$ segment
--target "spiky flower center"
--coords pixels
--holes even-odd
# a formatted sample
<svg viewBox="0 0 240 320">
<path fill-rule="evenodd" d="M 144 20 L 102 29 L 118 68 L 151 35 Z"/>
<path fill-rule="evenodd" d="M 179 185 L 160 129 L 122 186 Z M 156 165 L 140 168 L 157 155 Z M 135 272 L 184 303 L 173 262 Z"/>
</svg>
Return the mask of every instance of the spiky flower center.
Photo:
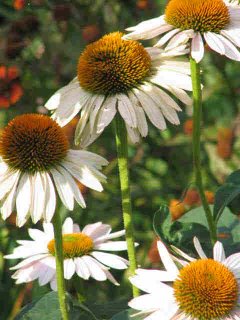
<svg viewBox="0 0 240 320">
<path fill-rule="evenodd" d="M 219 319 L 229 315 L 232 310 L 236 305 L 238 297 L 238 283 L 233 273 L 225 266 L 219 262 L 212 259 L 201 259 L 191 263 L 180 270 L 179 277 L 174 283 L 174 294 L 180 309 L 185 313 L 195 319 L 208 320 Z"/>
<path fill-rule="evenodd" d="M 121 32 L 115 32 L 104 36 L 99 40 L 87 46 L 79 58 L 78 67 L 78 79 L 82 88 L 93 93 L 107 95 L 109 94 L 124 93 L 142 83 L 150 74 L 151 62 L 150 56 L 141 44 L 136 41 L 130 40 L 123 40 Z"/>
<path fill-rule="evenodd" d="M 90 237 L 85 234 L 81 233 L 75 233 L 71 234 L 64 234 L 63 237 L 63 255 L 65 259 L 69 258 L 80 257 L 88 254 L 92 251 L 94 246 L 93 241 Z M 54 239 L 49 242 L 47 247 L 49 251 L 54 257 L 55 253 L 55 241 Z"/>
<path fill-rule="evenodd" d="M 177 28 L 184 30 L 192 29 L 199 32 L 206 32 L 208 31 L 218 33 L 225 27 L 229 24 L 230 20 L 230 16 L 229 11 L 225 3 L 221 0 L 170 0 L 170 1 L 166 8 L 165 13 L 165 18 L 167 22 Z"/>
<path fill-rule="evenodd" d="M 30 114 L 25 114 L 14 118 L 4 129 L 0 139 L 0 155 L 7 164 L 12 168 L 31 174 L 38 172 L 46 171 L 60 164 L 62 160 L 66 157 L 69 147 L 68 141 L 61 127 L 53 120 L 49 117 L 44 115 Z"/>
</svg>

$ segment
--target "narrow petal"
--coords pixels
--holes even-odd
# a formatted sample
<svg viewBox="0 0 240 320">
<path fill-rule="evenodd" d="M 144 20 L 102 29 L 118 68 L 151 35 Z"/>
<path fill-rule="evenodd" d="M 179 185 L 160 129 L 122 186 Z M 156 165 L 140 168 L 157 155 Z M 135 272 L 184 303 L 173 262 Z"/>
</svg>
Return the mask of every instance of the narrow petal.
<svg viewBox="0 0 240 320">
<path fill-rule="evenodd" d="M 204 55 L 204 45 L 201 34 L 199 33 L 197 33 L 192 40 L 191 47 L 191 54 L 192 58 L 196 60 L 197 63 L 199 63 L 202 59 Z"/>
<path fill-rule="evenodd" d="M 223 246 L 221 242 L 217 241 L 214 246 L 213 250 L 213 254 L 214 260 L 221 262 L 225 260 L 226 259 L 225 252 Z"/>
<path fill-rule="evenodd" d="M 53 183 L 48 173 L 45 173 L 45 180 L 46 192 L 45 205 L 44 214 L 43 214 L 45 222 L 50 222 L 55 212 L 56 204 L 56 195 Z"/>
<path fill-rule="evenodd" d="M 205 32 L 204 35 L 204 37 L 209 47 L 213 50 L 217 52 L 222 55 L 226 54 L 225 53 L 225 48 L 222 42 L 221 41 L 214 33 L 210 32 Z"/>
<path fill-rule="evenodd" d="M 158 249 L 160 257 L 161 257 L 162 262 L 164 266 L 168 272 L 175 276 L 176 275 L 178 274 L 178 269 L 172 259 L 169 253 L 164 244 L 160 241 L 158 241 L 157 244 Z"/>
<path fill-rule="evenodd" d="M 201 245 L 197 237 L 194 237 L 193 242 L 194 242 L 194 246 L 197 252 L 201 259 L 207 259 L 207 257 L 203 250 Z"/>
<path fill-rule="evenodd" d="M 75 269 L 75 264 L 73 260 L 74 259 L 65 259 L 64 262 L 64 278 L 68 280 L 72 278 L 72 277 L 75 272 L 76 268 Z"/>
<path fill-rule="evenodd" d="M 88 267 L 91 277 L 98 281 L 104 281 L 108 278 L 107 277 L 103 269 L 100 265 L 96 260 L 89 256 L 83 256 L 82 258 Z"/>
<path fill-rule="evenodd" d="M 105 265 L 110 267 L 113 268 L 121 270 L 122 269 L 126 269 L 128 266 L 128 262 L 127 260 L 116 255 L 102 252 L 99 252 L 93 251 L 91 254 L 94 258 L 98 260 Z"/>
<path fill-rule="evenodd" d="M 51 172 L 59 195 L 61 199 L 61 200 L 67 209 L 72 210 L 73 210 L 74 206 L 74 197 L 71 189 L 68 182 L 67 182 L 65 178 L 60 172 L 55 169 L 52 169 Z"/>
<path fill-rule="evenodd" d="M 73 233 L 73 220 L 69 217 L 67 218 L 66 218 L 62 226 L 62 230 L 63 234 Z"/>
<path fill-rule="evenodd" d="M 133 106 L 127 95 L 122 94 L 118 94 L 117 96 L 118 100 L 118 108 L 119 112 L 126 123 L 132 128 L 136 128 L 137 124 L 137 119 L 135 111 Z"/>
<path fill-rule="evenodd" d="M 21 178 L 20 177 L 19 185 L 17 189 L 16 201 L 17 217 L 19 223 L 21 224 L 21 222 L 26 220 L 26 217 L 29 211 L 31 202 L 31 194 L 32 192 L 31 187 L 30 178 L 28 174 L 23 174 Z"/>
<path fill-rule="evenodd" d="M 42 218 L 44 209 L 45 207 L 45 200 L 46 190 L 45 190 L 42 177 L 40 173 L 35 174 L 35 178 L 33 186 L 34 190 L 33 191 L 32 210 L 31 215 L 33 223 L 36 223 Z"/>
<path fill-rule="evenodd" d="M 77 275 L 85 280 L 88 280 L 90 276 L 90 272 L 88 267 L 84 260 L 85 259 L 80 258 L 76 258 L 74 259 L 76 270 Z"/>
</svg>

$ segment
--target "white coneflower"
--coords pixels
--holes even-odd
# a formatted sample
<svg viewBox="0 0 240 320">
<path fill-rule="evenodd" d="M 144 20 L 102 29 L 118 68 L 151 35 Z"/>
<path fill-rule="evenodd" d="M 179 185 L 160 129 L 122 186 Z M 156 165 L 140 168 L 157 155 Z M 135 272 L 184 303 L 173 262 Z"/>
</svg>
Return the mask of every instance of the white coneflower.
<svg viewBox="0 0 240 320">
<path fill-rule="evenodd" d="M 119 285 L 109 271 L 109 268 L 119 269 L 126 269 L 129 261 L 117 255 L 105 252 L 103 251 L 125 251 L 127 248 L 125 241 L 110 241 L 113 239 L 123 236 L 126 232 L 123 230 L 111 234 L 111 226 L 100 222 L 87 225 L 81 231 L 78 225 L 73 223 L 72 218 L 67 218 L 63 225 L 63 246 L 64 268 L 64 279 L 71 279 L 75 273 L 86 281 L 91 277 L 98 281 L 110 280 L 114 285 Z M 28 282 L 38 279 L 40 286 L 50 283 L 52 290 L 57 290 L 56 283 L 55 248 L 55 244 L 53 226 L 51 223 L 43 223 L 44 231 L 36 229 L 29 229 L 29 235 L 34 240 L 18 240 L 19 246 L 15 248 L 12 254 L 5 256 L 6 259 L 24 259 L 18 264 L 10 269 L 17 271 L 11 277 L 15 279 L 17 284 Z"/>
<path fill-rule="evenodd" d="M 191 40 L 191 56 L 199 63 L 204 55 L 204 42 L 213 50 L 233 60 L 240 61 L 240 53 L 237 49 L 240 45 L 240 6 L 227 0 L 170 0 L 166 7 L 165 14 L 157 18 L 145 21 L 133 27 L 127 29 L 130 33 L 123 38 L 128 39 L 149 39 L 159 35 L 165 34 L 156 44 L 157 47 L 161 47 L 167 43 L 166 50 L 173 49 L 179 45 L 185 43 Z"/>
<path fill-rule="evenodd" d="M 182 258 L 180 259 L 169 254 L 162 242 L 158 241 L 158 249 L 161 259 L 166 271 L 138 269 L 136 276 L 133 276 L 130 280 L 135 286 L 147 293 L 130 301 L 129 306 L 137 310 L 146 315 L 145 320 L 234 320 L 240 319 L 240 253 L 234 254 L 226 258 L 222 244 L 218 242 L 214 245 L 213 254 L 213 258 L 207 258 L 197 238 L 194 238 L 195 247 L 199 255 L 200 259 L 194 259 L 175 247 L 175 252 L 179 254 Z M 173 261 L 177 261 L 183 267 L 179 270 Z"/>
<path fill-rule="evenodd" d="M 3 219 L 7 219 L 14 210 L 16 203 L 17 219 L 17 225 L 22 226 L 27 220 L 30 214 L 34 223 L 38 222 L 42 217 L 45 221 L 50 222 L 53 216 L 56 205 L 56 190 L 63 203 L 69 210 L 73 210 L 74 206 L 74 199 L 83 207 L 85 207 L 85 202 L 78 186 L 77 181 L 88 187 L 98 191 L 102 191 L 102 186 L 100 181 L 104 181 L 105 176 L 97 170 L 108 163 L 105 159 L 93 153 L 80 150 L 73 150 L 69 149 L 69 144 L 63 130 L 54 120 L 47 116 L 34 114 L 25 114 L 14 118 L 4 129 L 0 138 L 0 189 L 1 211 Z"/>
<path fill-rule="evenodd" d="M 82 146 L 87 146 L 95 140 L 111 122 L 118 111 L 124 120 L 130 137 L 133 142 L 137 142 L 140 136 L 145 137 L 148 133 L 147 116 L 154 126 L 162 130 L 166 129 L 165 119 L 174 124 L 179 124 L 177 112 L 181 110 L 179 106 L 172 97 L 173 95 L 186 104 L 191 104 L 191 100 L 184 90 L 191 90 L 190 68 L 188 62 L 179 61 L 172 59 L 172 55 L 180 55 L 186 52 L 184 45 L 168 52 L 164 52 L 156 48 L 144 48 L 139 42 L 123 40 L 121 33 L 116 32 L 104 36 L 99 40 L 87 46 L 79 58 L 77 78 L 56 92 L 46 103 L 46 108 L 54 110 L 53 117 L 61 126 L 66 125 L 77 113 L 81 112 L 80 119 L 76 131 L 76 143 L 80 142 Z"/>
</svg>

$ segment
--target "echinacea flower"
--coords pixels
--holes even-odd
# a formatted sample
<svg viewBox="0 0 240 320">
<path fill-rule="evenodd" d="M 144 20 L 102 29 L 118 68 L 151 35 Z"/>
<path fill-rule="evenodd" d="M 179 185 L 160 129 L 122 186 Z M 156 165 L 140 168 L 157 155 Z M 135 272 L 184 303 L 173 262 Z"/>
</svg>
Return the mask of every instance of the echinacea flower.
<svg viewBox="0 0 240 320">
<path fill-rule="evenodd" d="M 62 126 L 66 125 L 73 117 L 81 111 L 80 120 L 76 129 L 75 141 L 84 147 L 93 142 L 113 120 L 118 111 L 125 122 L 128 133 L 132 142 L 137 142 L 141 136 L 145 137 L 148 132 L 147 116 L 154 126 L 162 130 L 166 129 L 166 119 L 173 124 L 179 124 L 177 112 L 181 110 L 171 94 L 186 104 L 191 104 L 191 100 L 184 90 L 192 91 L 189 63 L 172 59 L 172 55 L 180 55 L 185 53 L 185 46 L 179 47 L 173 51 L 165 52 L 156 48 L 145 48 L 136 41 L 123 40 L 121 32 L 115 32 L 104 36 L 99 40 L 87 46 L 79 58 L 77 78 L 56 92 L 46 103 L 46 108 L 54 111 L 53 118 Z"/>
<path fill-rule="evenodd" d="M 111 241 L 126 234 L 124 230 L 112 233 L 110 225 L 100 222 L 86 225 L 81 232 L 78 225 L 73 223 L 72 218 L 67 218 L 63 225 L 63 246 L 64 268 L 64 278 L 70 280 L 75 273 L 86 281 L 91 277 L 98 281 L 110 280 L 114 285 L 119 285 L 109 271 L 109 268 L 119 269 L 126 269 L 128 266 L 128 261 L 120 256 L 110 253 L 104 251 L 125 251 L 127 246 L 125 241 Z M 50 282 L 52 290 L 57 290 L 56 283 L 55 248 L 55 244 L 53 226 L 51 223 L 43 223 L 43 231 L 36 229 L 29 229 L 29 235 L 34 240 L 18 240 L 19 247 L 15 248 L 12 254 L 5 256 L 6 259 L 23 259 L 20 263 L 10 269 L 17 270 L 11 278 L 15 279 L 17 284 L 28 282 L 38 279 L 40 287 Z"/>
<path fill-rule="evenodd" d="M 213 258 L 208 258 L 204 252 L 197 238 L 194 238 L 194 244 L 199 257 L 198 259 L 194 259 L 175 247 L 172 248 L 181 258 L 170 255 L 163 243 L 158 240 L 158 248 L 161 259 L 166 271 L 137 269 L 137 275 L 130 278 L 132 284 L 147 293 L 130 301 L 129 306 L 134 309 L 139 310 L 141 314 L 146 315 L 145 320 L 233 320 L 240 319 L 240 253 L 236 253 L 226 258 L 222 243 L 216 242 L 213 249 Z M 176 265 L 175 262 L 183 267 L 179 270 Z"/>
<path fill-rule="evenodd" d="M 52 119 L 46 115 L 30 114 L 25 114 L 16 117 L 4 128 L 0 138 L 0 189 L 1 211 L 3 219 L 7 219 L 13 211 L 16 203 L 17 218 L 16 222 L 18 226 L 22 226 L 31 214 L 33 223 L 37 223 L 42 217 L 45 221 L 50 222 L 54 214 L 56 203 L 56 190 L 66 209 L 73 210 L 75 200 L 83 207 L 85 207 L 85 202 L 81 193 L 77 185 L 77 181 L 90 188 L 98 191 L 102 191 L 102 186 L 100 182 L 105 180 L 105 176 L 98 170 L 108 163 L 105 159 L 93 153 L 81 150 L 73 150 L 69 149 L 69 144 L 62 128 Z"/>
<path fill-rule="evenodd" d="M 197 62 L 201 61 L 204 55 L 204 45 L 205 43 L 213 50 L 233 60 L 240 61 L 240 53 L 237 49 L 240 45 L 240 6 L 227 0 L 170 0 L 166 7 L 164 15 L 159 17 L 145 21 L 133 27 L 126 29 L 132 32 L 124 36 L 125 39 L 149 39 L 159 35 L 165 34 L 154 46 L 161 47 L 167 43 L 166 50 L 172 49 L 181 44 L 186 43 L 190 40 L 191 46 L 191 55 Z"/>
<path fill-rule="evenodd" d="M 18 78 L 19 78 L 19 73 L 18 69 L 14 66 L 10 67 L 2 66 L 0 66 L 0 108 L 8 108 L 12 105 L 19 101 L 23 94 L 23 90 Z"/>
</svg>

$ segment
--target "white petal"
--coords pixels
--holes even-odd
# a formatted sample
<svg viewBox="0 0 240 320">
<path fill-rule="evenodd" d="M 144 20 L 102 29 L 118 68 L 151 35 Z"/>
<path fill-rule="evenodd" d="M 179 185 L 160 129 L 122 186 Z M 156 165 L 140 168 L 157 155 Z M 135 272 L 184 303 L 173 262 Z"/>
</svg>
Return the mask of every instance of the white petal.
<svg viewBox="0 0 240 320">
<path fill-rule="evenodd" d="M 204 55 L 204 45 L 201 34 L 199 33 L 197 33 L 192 40 L 191 47 L 191 55 L 194 60 L 198 63 L 201 61 Z"/>
<path fill-rule="evenodd" d="M 207 259 L 207 257 L 203 250 L 201 245 L 197 237 L 194 237 L 193 242 L 194 242 L 194 246 L 197 252 L 201 259 Z"/>
<path fill-rule="evenodd" d="M 221 34 L 226 37 L 237 46 L 240 47 L 240 31 L 235 31 L 234 29 L 232 30 L 223 30 L 222 29 Z"/>
<path fill-rule="evenodd" d="M 43 214 L 45 222 L 50 222 L 55 212 L 56 204 L 56 195 L 53 183 L 48 173 L 45 173 L 45 184 L 46 192 L 45 205 L 44 214 Z"/>
<path fill-rule="evenodd" d="M 68 234 L 73 233 L 73 220 L 69 217 L 67 218 L 66 218 L 62 226 L 62 233 L 64 234 Z"/>
<path fill-rule="evenodd" d="M 102 252 L 97 252 L 95 251 L 91 253 L 91 255 L 105 265 L 106 265 L 112 268 L 119 269 L 126 269 L 128 266 L 128 262 L 127 260 L 116 255 Z"/>
<path fill-rule="evenodd" d="M 172 37 L 165 49 L 166 50 L 171 50 L 178 47 L 179 45 L 184 44 L 187 42 L 188 42 L 189 38 L 192 38 L 194 35 L 194 31 L 190 29 L 191 30 L 185 30 L 178 33 Z"/>
<path fill-rule="evenodd" d="M 155 293 L 156 294 L 145 294 L 131 300 L 128 305 L 132 308 L 138 310 L 145 310 L 143 311 L 151 310 L 155 310 L 160 309 L 163 302 L 165 302 L 164 296 L 159 295 Z M 161 296 L 161 299 L 158 298 Z"/>
<path fill-rule="evenodd" d="M 58 170 L 65 178 L 68 183 L 69 187 L 71 190 L 73 195 L 77 202 L 81 207 L 85 208 L 86 206 L 84 199 L 81 193 L 80 189 L 77 184 L 75 180 L 72 177 L 68 171 L 64 168 L 59 166 L 58 169 Z"/>
<path fill-rule="evenodd" d="M 118 100 L 118 108 L 119 112 L 124 120 L 130 127 L 135 128 L 136 128 L 137 124 L 137 120 L 135 111 L 133 106 L 127 95 L 122 94 L 118 94 L 117 96 Z"/>
<path fill-rule="evenodd" d="M 57 291 L 57 284 L 56 277 L 55 277 L 51 280 L 50 285 L 50 286 L 53 291 Z"/>
<path fill-rule="evenodd" d="M 36 223 L 42 218 L 44 209 L 45 207 L 45 197 L 46 191 L 45 191 L 42 177 L 40 173 L 36 173 L 38 174 L 35 174 L 34 181 L 32 185 L 33 189 L 34 188 L 33 192 L 33 196 L 32 205 L 31 204 L 32 210 L 31 215 L 33 223 Z"/>
<path fill-rule="evenodd" d="M 129 125 L 125 124 L 126 126 L 127 132 L 130 139 L 133 144 L 135 144 L 139 142 L 140 138 L 139 131 L 135 128 L 131 128 Z"/>
<path fill-rule="evenodd" d="M 13 187 L 15 184 L 16 180 L 18 180 L 20 175 L 20 171 L 16 170 L 18 171 L 13 172 L 10 170 L 1 176 L 0 177 L 0 200 L 2 200 L 8 192 L 10 192 Z"/>
<path fill-rule="evenodd" d="M 77 275 L 85 280 L 88 280 L 89 279 L 90 275 L 89 269 L 87 265 L 83 259 L 79 257 L 74 259 L 76 270 Z"/>
<path fill-rule="evenodd" d="M 104 281 L 108 278 L 103 270 L 103 269 L 97 261 L 89 256 L 83 256 L 82 258 L 87 265 L 91 276 L 92 277 L 96 280 L 99 281 Z"/>
<path fill-rule="evenodd" d="M 240 53 L 237 49 L 231 42 L 221 35 L 216 34 L 216 35 L 221 41 L 225 48 L 225 56 L 226 56 L 231 59 L 236 61 L 240 61 Z"/>
<path fill-rule="evenodd" d="M 67 182 L 65 178 L 60 172 L 55 169 L 52 169 L 51 172 L 52 175 L 59 195 L 61 199 L 61 200 L 67 209 L 72 210 L 73 210 L 74 206 L 74 197 L 71 189 L 68 182 Z"/>
<path fill-rule="evenodd" d="M 137 121 L 137 126 L 139 131 L 141 135 L 141 136 L 146 137 L 148 133 L 148 126 L 145 114 L 143 109 L 137 97 L 131 92 L 129 94 L 129 98 L 134 106 L 135 106 L 135 110 Z"/>
<path fill-rule="evenodd" d="M 164 244 L 160 241 L 158 241 L 157 244 L 158 249 L 160 257 L 161 257 L 162 262 L 164 266 L 168 272 L 175 276 L 176 275 L 178 274 L 178 269 L 172 259 L 169 253 Z"/>
<path fill-rule="evenodd" d="M 64 160 L 63 165 L 77 180 L 78 180 L 84 185 L 94 190 L 101 192 L 103 189 L 102 185 L 96 177 L 86 165 L 78 168 L 75 166 Z"/>
<path fill-rule="evenodd" d="M 110 241 L 108 242 L 95 245 L 95 247 L 94 248 L 99 250 L 114 251 L 123 251 L 127 250 L 127 246 L 126 241 Z"/>
<path fill-rule="evenodd" d="M 90 224 L 84 227 L 82 231 L 84 233 L 91 237 L 93 240 L 97 240 L 99 238 L 109 234 L 111 232 L 111 228 L 110 225 L 104 224 L 103 224 L 100 222 L 94 224 Z"/>
<path fill-rule="evenodd" d="M 71 90 L 72 91 L 78 88 L 79 88 L 79 84 L 77 83 L 71 83 L 61 88 L 53 94 L 47 102 L 46 101 L 45 107 L 49 110 L 53 110 L 57 108 L 60 105 L 62 97 L 66 95 L 67 94 L 71 94 Z"/>
<path fill-rule="evenodd" d="M 214 246 L 213 250 L 213 254 L 214 260 L 221 262 L 225 260 L 226 258 L 223 246 L 221 242 L 217 241 Z"/>
<path fill-rule="evenodd" d="M 89 117 L 90 117 L 89 121 L 90 125 L 90 129 L 91 133 L 92 133 L 95 126 L 96 120 L 96 119 L 98 116 L 100 108 L 102 107 L 105 99 L 105 96 L 103 95 L 97 95 L 97 97 L 94 103 L 93 107 L 92 112 L 91 112 Z"/>
<path fill-rule="evenodd" d="M 2 205 L 1 209 L 2 217 L 4 220 L 8 218 L 11 214 L 13 211 L 15 206 L 15 202 L 17 191 L 18 180 L 20 175 L 21 174 L 19 174 L 16 180 L 14 185 L 13 186 L 11 191 L 10 191 Z M 22 222 L 25 223 L 25 220 Z"/>
<path fill-rule="evenodd" d="M 41 286 L 45 285 L 53 279 L 56 273 L 55 259 L 52 257 L 48 257 L 41 261 L 42 266 L 41 271 L 39 275 L 39 285 Z"/>
<path fill-rule="evenodd" d="M 162 37 L 160 39 L 154 46 L 156 47 L 160 47 L 162 46 L 171 39 L 174 35 L 180 31 L 180 29 L 174 29 L 172 30 L 167 33 Z"/>
<path fill-rule="evenodd" d="M 221 54 L 221 55 L 225 54 L 225 48 L 222 42 L 221 41 L 214 33 L 210 32 L 205 32 L 204 35 L 204 37 L 207 43 L 211 49 Z"/>
<path fill-rule="evenodd" d="M 106 100 L 103 104 L 103 105 L 100 111 L 99 112 L 97 123 L 97 127 L 96 131 L 98 135 L 99 134 L 102 133 L 106 126 L 107 127 L 113 119 L 117 111 L 116 106 L 117 100 L 115 96 L 111 97 L 111 96 L 106 99 Z"/>
<path fill-rule="evenodd" d="M 160 110 L 153 100 L 151 98 L 151 92 L 147 93 L 136 89 L 134 89 L 134 94 L 139 97 L 138 98 L 143 108 L 152 124 L 161 130 L 165 130 L 166 128 L 166 123 L 162 114 Z"/>
<path fill-rule="evenodd" d="M 64 278 L 68 280 L 72 278 L 72 277 L 75 272 L 75 264 L 73 260 L 74 259 L 65 259 L 64 262 Z"/>
<path fill-rule="evenodd" d="M 141 290 L 147 293 L 152 293 L 156 292 L 163 295 L 167 292 L 171 295 L 173 289 L 169 286 L 159 281 L 166 281 L 166 282 L 170 281 L 174 281 L 176 278 L 172 277 L 168 272 L 156 270 L 146 270 L 145 274 L 144 272 L 138 274 L 138 270 L 136 275 L 129 278 L 129 279 L 132 284 Z M 157 271 L 154 274 L 153 271 Z M 152 273 L 147 272 L 152 271 Z M 156 274 L 156 278 L 154 277 Z"/>
<path fill-rule="evenodd" d="M 19 224 L 22 224 L 22 221 L 25 221 L 30 208 L 31 200 L 31 196 L 32 192 L 31 188 L 30 177 L 28 174 L 23 174 L 21 178 L 20 177 L 19 185 L 17 189 L 16 203 L 17 215 L 17 219 Z"/>
</svg>

